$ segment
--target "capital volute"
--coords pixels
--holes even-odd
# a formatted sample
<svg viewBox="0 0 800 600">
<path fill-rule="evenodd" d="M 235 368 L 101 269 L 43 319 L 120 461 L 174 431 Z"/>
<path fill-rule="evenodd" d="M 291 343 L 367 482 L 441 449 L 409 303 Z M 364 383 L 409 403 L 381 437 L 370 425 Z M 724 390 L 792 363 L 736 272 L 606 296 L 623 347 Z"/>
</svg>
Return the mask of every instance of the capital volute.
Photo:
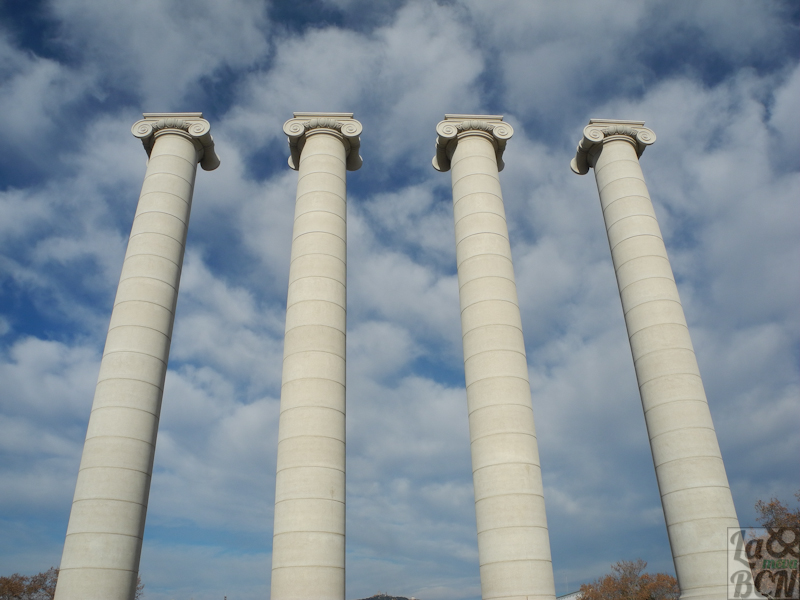
<svg viewBox="0 0 800 600">
<path fill-rule="evenodd" d="M 143 145 L 149 158 L 156 139 L 161 135 L 172 133 L 177 133 L 185 136 L 192 140 L 198 152 L 198 160 L 202 168 L 207 171 L 216 169 L 221 164 L 215 151 L 213 138 L 210 134 L 210 125 L 208 121 L 202 118 L 202 113 L 143 113 L 144 118 L 133 125 L 131 130 L 134 136 L 141 139 Z"/>
<path fill-rule="evenodd" d="M 440 172 L 445 172 L 449 170 L 452 156 L 459 139 L 469 135 L 481 135 L 493 143 L 495 149 L 498 171 L 504 168 L 503 155 L 507 141 L 513 134 L 513 128 L 502 121 L 503 115 L 477 115 L 447 114 L 445 119 L 437 124 L 436 153 L 432 161 L 433 167 Z"/>
<path fill-rule="evenodd" d="M 341 140 L 345 147 L 346 155 L 346 170 L 354 171 L 360 168 L 363 161 L 359 154 L 360 142 L 360 134 L 362 130 L 362 124 L 353 118 L 353 113 L 294 112 L 294 118 L 287 121 L 283 127 L 284 132 L 288 137 L 290 152 L 288 163 L 292 169 L 298 170 L 302 151 L 308 136 L 319 133 L 323 133 L 336 136 Z"/>
<path fill-rule="evenodd" d="M 576 153 L 570 164 L 572 171 L 582 175 L 587 173 L 594 163 L 594 158 L 605 142 L 616 140 L 622 140 L 632 144 L 636 150 L 637 158 L 641 156 L 646 147 L 654 143 L 656 139 L 656 135 L 651 129 L 644 127 L 644 121 L 631 121 L 600 119 L 591 119 L 589 124 L 584 128 L 582 140 L 579 142 Z"/>
</svg>

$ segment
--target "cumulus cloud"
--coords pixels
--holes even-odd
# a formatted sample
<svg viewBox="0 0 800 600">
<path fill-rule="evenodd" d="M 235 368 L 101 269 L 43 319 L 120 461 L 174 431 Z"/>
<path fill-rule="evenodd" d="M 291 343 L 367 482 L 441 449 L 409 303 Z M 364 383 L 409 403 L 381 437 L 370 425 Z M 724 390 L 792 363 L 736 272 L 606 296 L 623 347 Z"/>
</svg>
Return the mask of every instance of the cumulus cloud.
<svg viewBox="0 0 800 600">
<path fill-rule="evenodd" d="M 53 59 L 39 56 L 16 46 L 8 32 L 0 28 L 0 119 L 4 132 L 4 141 L 0 146 L 0 156 L 6 161 L 20 162 L 20 157 L 42 169 L 46 169 L 53 156 L 46 152 L 46 138 L 56 132 L 61 120 L 70 109 L 70 105 L 86 93 L 86 88 L 93 85 L 91 76 L 64 65 Z"/>
<path fill-rule="evenodd" d="M 267 34 L 269 30 L 264 4 L 253 0 L 235 0 L 224 5 L 212 1 L 184 3 L 173 0 L 149 0 L 106 7 L 101 11 L 92 0 L 58 0 L 49 2 L 49 10 L 60 26 L 59 42 L 80 60 L 89 72 L 93 72 L 106 90 L 110 87 L 132 95 L 152 112 L 163 112 L 187 110 L 184 105 L 188 92 L 202 93 L 204 86 L 213 86 L 224 69 L 245 69 L 262 60 L 269 50 Z"/>
</svg>

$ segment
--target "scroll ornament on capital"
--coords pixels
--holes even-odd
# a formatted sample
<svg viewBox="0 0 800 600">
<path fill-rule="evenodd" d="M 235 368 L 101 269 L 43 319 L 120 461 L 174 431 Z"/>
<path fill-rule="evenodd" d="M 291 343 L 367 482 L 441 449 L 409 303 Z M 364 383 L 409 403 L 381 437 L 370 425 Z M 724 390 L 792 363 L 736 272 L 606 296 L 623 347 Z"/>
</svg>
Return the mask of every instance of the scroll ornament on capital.
<svg viewBox="0 0 800 600">
<path fill-rule="evenodd" d="M 513 128 L 502 120 L 502 115 L 446 115 L 444 120 L 437 124 L 436 153 L 432 161 L 433 166 L 437 171 L 444 172 L 450 170 L 450 162 L 457 143 L 459 134 L 463 134 L 472 131 L 478 131 L 486 133 L 491 139 L 495 147 L 498 171 L 502 171 L 504 166 L 503 155 L 507 141 L 513 134 Z"/>
<path fill-rule="evenodd" d="M 300 158 L 307 134 L 314 130 L 325 129 L 340 137 L 345 147 L 346 155 L 346 169 L 352 171 L 358 170 L 362 165 L 362 159 L 359 153 L 362 124 L 358 121 L 352 118 L 353 113 L 294 113 L 294 118 L 287 121 L 282 128 L 287 136 L 290 149 L 288 164 L 294 170 L 298 170 Z"/>
<path fill-rule="evenodd" d="M 644 127 L 644 121 L 622 121 L 603 119 L 591 119 L 589 124 L 584 128 L 582 140 L 578 144 L 575 158 L 571 161 L 570 166 L 573 172 L 582 175 L 587 173 L 593 162 L 590 163 L 590 154 L 594 154 L 606 140 L 613 139 L 627 138 L 635 147 L 637 156 L 641 156 L 647 146 L 653 144 L 656 140 L 656 135 L 651 129 Z"/>
<path fill-rule="evenodd" d="M 210 134 L 210 125 L 208 121 L 202 118 L 202 113 L 143 113 L 144 118 L 133 125 L 131 130 L 133 135 L 141 140 L 149 158 L 158 133 L 174 130 L 184 132 L 194 141 L 199 153 L 199 161 L 203 170 L 210 171 L 215 169 L 221 164 L 215 151 L 213 138 Z"/>
</svg>

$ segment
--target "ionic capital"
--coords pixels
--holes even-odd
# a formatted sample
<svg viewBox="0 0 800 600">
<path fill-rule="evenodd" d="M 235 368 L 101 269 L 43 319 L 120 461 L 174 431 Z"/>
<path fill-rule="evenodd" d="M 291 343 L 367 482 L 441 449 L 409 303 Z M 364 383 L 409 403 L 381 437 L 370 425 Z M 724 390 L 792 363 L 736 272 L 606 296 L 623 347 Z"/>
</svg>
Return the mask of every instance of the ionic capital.
<svg viewBox="0 0 800 600">
<path fill-rule="evenodd" d="M 320 130 L 336 136 L 341 139 L 345 147 L 346 155 L 346 170 L 354 171 L 360 168 L 363 161 L 359 154 L 360 142 L 360 134 L 362 130 L 362 123 L 352 118 L 354 113 L 329 113 L 307 112 L 294 112 L 294 118 L 287 121 L 283 127 L 284 132 L 288 137 L 290 152 L 288 163 L 292 169 L 298 170 L 300 157 L 307 135 Z"/>
<path fill-rule="evenodd" d="M 502 121 L 503 115 L 476 115 L 448 114 L 437 126 L 436 153 L 432 161 L 433 166 L 437 171 L 444 172 L 450 170 L 450 162 L 460 137 L 467 135 L 482 135 L 492 142 L 495 148 L 498 171 L 502 171 L 504 164 L 502 157 L 505 149 L 507 140 L 513 136 L 513 128 Z"/>
<path fill-rule="evenodd" d="M 210 123 L 202 118 L 202 113 L 197 113 L 144 113 L 142 120 L 136 122 L 132 127 L 132 132 L 135 137 L 140 138 L 149 158 L 156 138 L 160 135 L 167 133 L 179 133 L 188 137 L 192 140 L 198 151 L 198 160 L 202 168 L 207 171 L 215 170 L 221 163 L 215 152 L 213 139 L 210 133 Z"/>
<path fill-rule="evenodd" d="M 582 175 L 587 173 L 594 164 L 593 158 L 605 142 L 616 139 L 621 139 L 632 144 L 636 150 L 637 156 L 641 156 L 645 148 L 655 142 L 657 136 L 651 129 L 644 127 L 644 122 L 601 119 L 590 119 L 590 123 L 584 128 L 583 139 L 579 142 L 575 158 L 571 161 L 570 166 L 573 172 Z"/>
</svg>

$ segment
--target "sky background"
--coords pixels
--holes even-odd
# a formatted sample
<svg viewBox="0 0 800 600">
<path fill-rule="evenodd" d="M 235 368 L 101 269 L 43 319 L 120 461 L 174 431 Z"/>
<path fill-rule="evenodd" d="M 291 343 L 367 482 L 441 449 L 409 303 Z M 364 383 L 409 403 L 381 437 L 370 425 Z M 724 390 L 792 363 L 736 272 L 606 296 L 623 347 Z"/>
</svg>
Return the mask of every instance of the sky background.
<svg viewBox="0 0 800 600">
<path fill-rule="evenodd" d="M 446 113 L 503 114 L 514 129 L 501 173 L 528 358 L 557 591 L 564 594 L 605 573 L 617 560 L 643 558 L 651 571 L 674 571 L 594 176 L 576 177 L 568 166 L 589 117 L 643 120 L 659 137 L 641 161 L 681 294 L 741 524 L 754 525 L 756 499 L 793 500 L 800 472 L 800 33 L 800 3 L 793 1 L 428 1 L 312 0 L 303 2 L 238 0 L 6 0 L 0 6 L 0 574 L 37 573 L 59 562 L 106 331 L 147 155 L 129 130 L 144 112 L 201 111 L 211 124 L 222 167 L 198 174 L 164 399 L 140 572 L 147 600 L 251 600 L 268 598 L 281 363 L 296 173 L 287 167 L 288 146 L 281 126 L 296 111 L 352 112 L 363 124 L 361 170 L 348 173 L 347 599 L 362 598 L 380 591 L 432 600 L 480 597 L 449 175 L 432 170 L 436 126 Z"/>
</svg>

